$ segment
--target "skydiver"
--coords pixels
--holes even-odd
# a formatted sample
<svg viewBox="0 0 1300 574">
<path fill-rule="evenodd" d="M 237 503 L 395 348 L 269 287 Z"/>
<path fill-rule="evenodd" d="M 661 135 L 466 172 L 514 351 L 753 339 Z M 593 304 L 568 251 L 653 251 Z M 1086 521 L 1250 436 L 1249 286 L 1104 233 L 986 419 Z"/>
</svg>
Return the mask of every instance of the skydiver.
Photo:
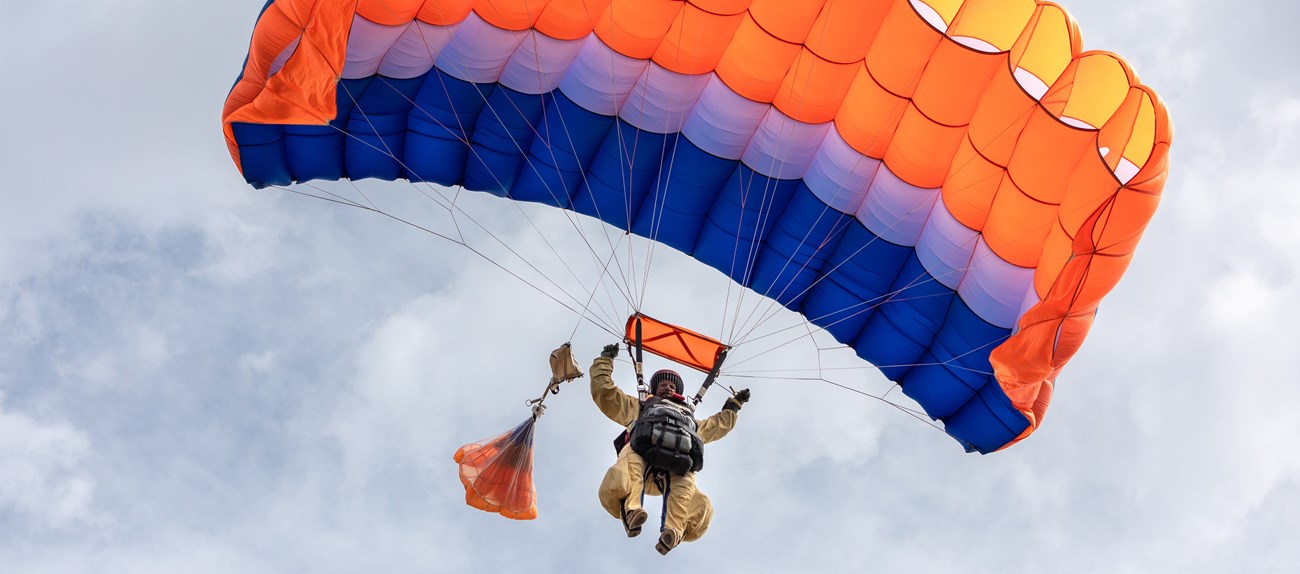
<svg viewBox="0 0 1300 574">
<path fill-rule="evenodd" d="M 654 394 L 643 402 L 619 390 L 612 379 L 613 361 L 619 350 L 618 344 L 606 345 L 589 370 L 593 400 L 606 416 L 626 429 L 615 442 L 618 458 L 605 474 L 599 490 L 600 503 L 613 517 L 620 519 L 629 538 L 639 535 L 647 518 L 642 502 L 643 489 L 650 495 L 666 495 L 664 524 L 655 550 L 664 555 L 682 542 L 697 540 L 705 534 L 711 521 L 712 507 L 708 497 L 696 488 L 695 473 L 703 468 L 703 445 L 725 437 L 734 428 L 740 408 L 751 398 L 749 389 L 742 390 L 729 397 L 719 412 L 702 420 L 694 419 L 694 408 L 684 396 L 684 383 L 679 374 L 667 369 L 653 373 L 649 384 Z"/>
</svg>

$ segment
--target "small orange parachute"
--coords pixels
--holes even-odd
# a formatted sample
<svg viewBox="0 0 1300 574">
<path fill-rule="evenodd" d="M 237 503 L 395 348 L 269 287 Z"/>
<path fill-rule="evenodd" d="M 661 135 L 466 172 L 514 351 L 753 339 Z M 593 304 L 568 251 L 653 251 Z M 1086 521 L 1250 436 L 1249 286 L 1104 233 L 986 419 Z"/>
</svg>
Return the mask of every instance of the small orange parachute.
<svg viewBox="0 0 1300 574">
<path fill-rule="evenodd" d="M 513 429 L 494 438 L 462 446 L 454 455 L 454 461 L 460 465 L 460 479 L 466 489 L 466 503 L 473 507 L 517 520 L 529 520 L 537 518 L 536 501 L 536 490 L 532 480 L 533 440 L 536 417 L 531 417 Z"/>
</svg>

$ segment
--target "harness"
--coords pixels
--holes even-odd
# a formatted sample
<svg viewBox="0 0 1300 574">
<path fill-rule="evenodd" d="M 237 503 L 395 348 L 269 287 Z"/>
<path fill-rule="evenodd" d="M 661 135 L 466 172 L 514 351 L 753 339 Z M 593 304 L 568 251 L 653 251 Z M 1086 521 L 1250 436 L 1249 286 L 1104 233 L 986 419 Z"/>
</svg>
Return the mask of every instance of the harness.
<svg viewBox="0 0 1300 574">
<path fill-rule="evenodd" d="M 692 415 L 692 410 L 686 403 L 654 396 L 642 403 L 641 411 L 628 436 L 631 449 L 645 459 L 648 467 L 664 470 L 674 475 L 684 475 L 689 472 L 700 472 L 703 468 L 703 442 L 696 432 L 696 422 Z"/>
<path fill-rule="evenodd" d="M 653 481 L 662 496 L 663 508 L 660 515 L 660 531 L 665 527 L 671 490 L 671 475 L 679 476 L 703 470 L 703 442 L 696 432 L 696 422 L 692 416 L 693 410 L 679 394 L 669 399 L 653 396 L 642 402 L 639 417 L 630 430 L 622 434 L 615 442 L 615 449 L 620 451 L 624 443 L 630 443 L 630 448 L 645 460 L 646 466 L 642 480 L 647 484 Z M 641 498 L 643 506 L 646 488 L 641 489 Z"/>
</svg>

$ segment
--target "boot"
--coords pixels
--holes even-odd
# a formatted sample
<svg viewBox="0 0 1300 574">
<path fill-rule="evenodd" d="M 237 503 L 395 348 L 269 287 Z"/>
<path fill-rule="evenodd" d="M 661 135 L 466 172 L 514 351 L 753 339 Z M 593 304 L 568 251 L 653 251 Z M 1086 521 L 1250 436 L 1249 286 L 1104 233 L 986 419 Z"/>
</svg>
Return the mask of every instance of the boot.
<svg viewBox="0 0 1300 574">
<path fill-rule="evenodd" d="M 637 508 L 629 511 L 625 510 L 623 514 L 623 520 L 626 532 L 628 537 L 636 537 L 641 533 L 643 524 L 647 521 L 648 515 L 644 509 Z"/>
<path fill-rule="evenodd" d="M 680 543 L 682 536 L 677 530 L 670 528 L 664 528 L 656 545 L 656 549 L 661 555 L 665 555 Z"/>
</svg>

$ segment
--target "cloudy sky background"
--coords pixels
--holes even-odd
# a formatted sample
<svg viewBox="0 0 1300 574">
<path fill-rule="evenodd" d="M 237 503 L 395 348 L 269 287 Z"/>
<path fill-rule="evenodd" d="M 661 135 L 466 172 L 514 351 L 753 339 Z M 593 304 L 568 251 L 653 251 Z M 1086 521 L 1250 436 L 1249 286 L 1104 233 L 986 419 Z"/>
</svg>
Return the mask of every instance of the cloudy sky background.
<svg viewBox="0 0 1300 574">
<path fill-rule="evenodd" d="M 517 523 L 465 507 L 450 455 L 459 445 L 508 429 L 528 415 L 522 401 L 541 391 L 547 352 L 574 331 L 574 315 L 465 251 L 375 215 L 242 184 L 221 138 L 218 112 L 244 56 L 261 0 L 187 2 L 103 0 L 95 3 L 7 2 L 0 23 L 0 109 L 6 110 L 0 153 L 0 563 L 6 573 L 121 572 L 459 572 L 528 568 L 539 571 L 654 571 L 667 565 L 725 571 L 1294 572 L 1300 562 L 1300 416 L 1294 320 L 1300 313 L 1300 166 L 1300 42 L 1292 29 L 1300 10 L 1288 2 L 1227 3 L 1196 0 L 1070 2 L 1088 47 L 1120 52 L 1167 101 L 1175 126 L 1173 169 L 1162 204 L 1125 279 L 1106 301 L 1088 342 L 1061 377 L 1048 421 L 1032 439 L 995 456 L 966 455 L 949 437 L 875 400 L 817 383 L 740 379 L 723 382 L 755 389 L 736 432 L 711 448 L 701 483 L 717 509 L 709 535 L 660 558 L 649 535 L 630 541 L 596 503 L 595 488 L 613 456 L 607 442 L 616 430 L 591 405 L 582 382 L 554 398 L 538 429 L 539 520 Z M 655 282 L 647 310 L 717 321 L 716 305 L 687 297 L 694 285 L 720 285 L 719 275 L 664 250 L 656 252 L 656 274 L 682 283 Z M 470 197 L 466 207 L 532 251 L 538 242 L 508 232 L 519 211 Z M 585 325 L 573 339 L 583 366 L 611 336 Z M 429 204 L 391 193 L 374 198 L 401 212 L 438 221 Z M 843 357 L 794 347 L 772 355 L 777 364 Z M 873 393 L 888 389 L 868 372 L 842 379 Z"/>
</svg>

